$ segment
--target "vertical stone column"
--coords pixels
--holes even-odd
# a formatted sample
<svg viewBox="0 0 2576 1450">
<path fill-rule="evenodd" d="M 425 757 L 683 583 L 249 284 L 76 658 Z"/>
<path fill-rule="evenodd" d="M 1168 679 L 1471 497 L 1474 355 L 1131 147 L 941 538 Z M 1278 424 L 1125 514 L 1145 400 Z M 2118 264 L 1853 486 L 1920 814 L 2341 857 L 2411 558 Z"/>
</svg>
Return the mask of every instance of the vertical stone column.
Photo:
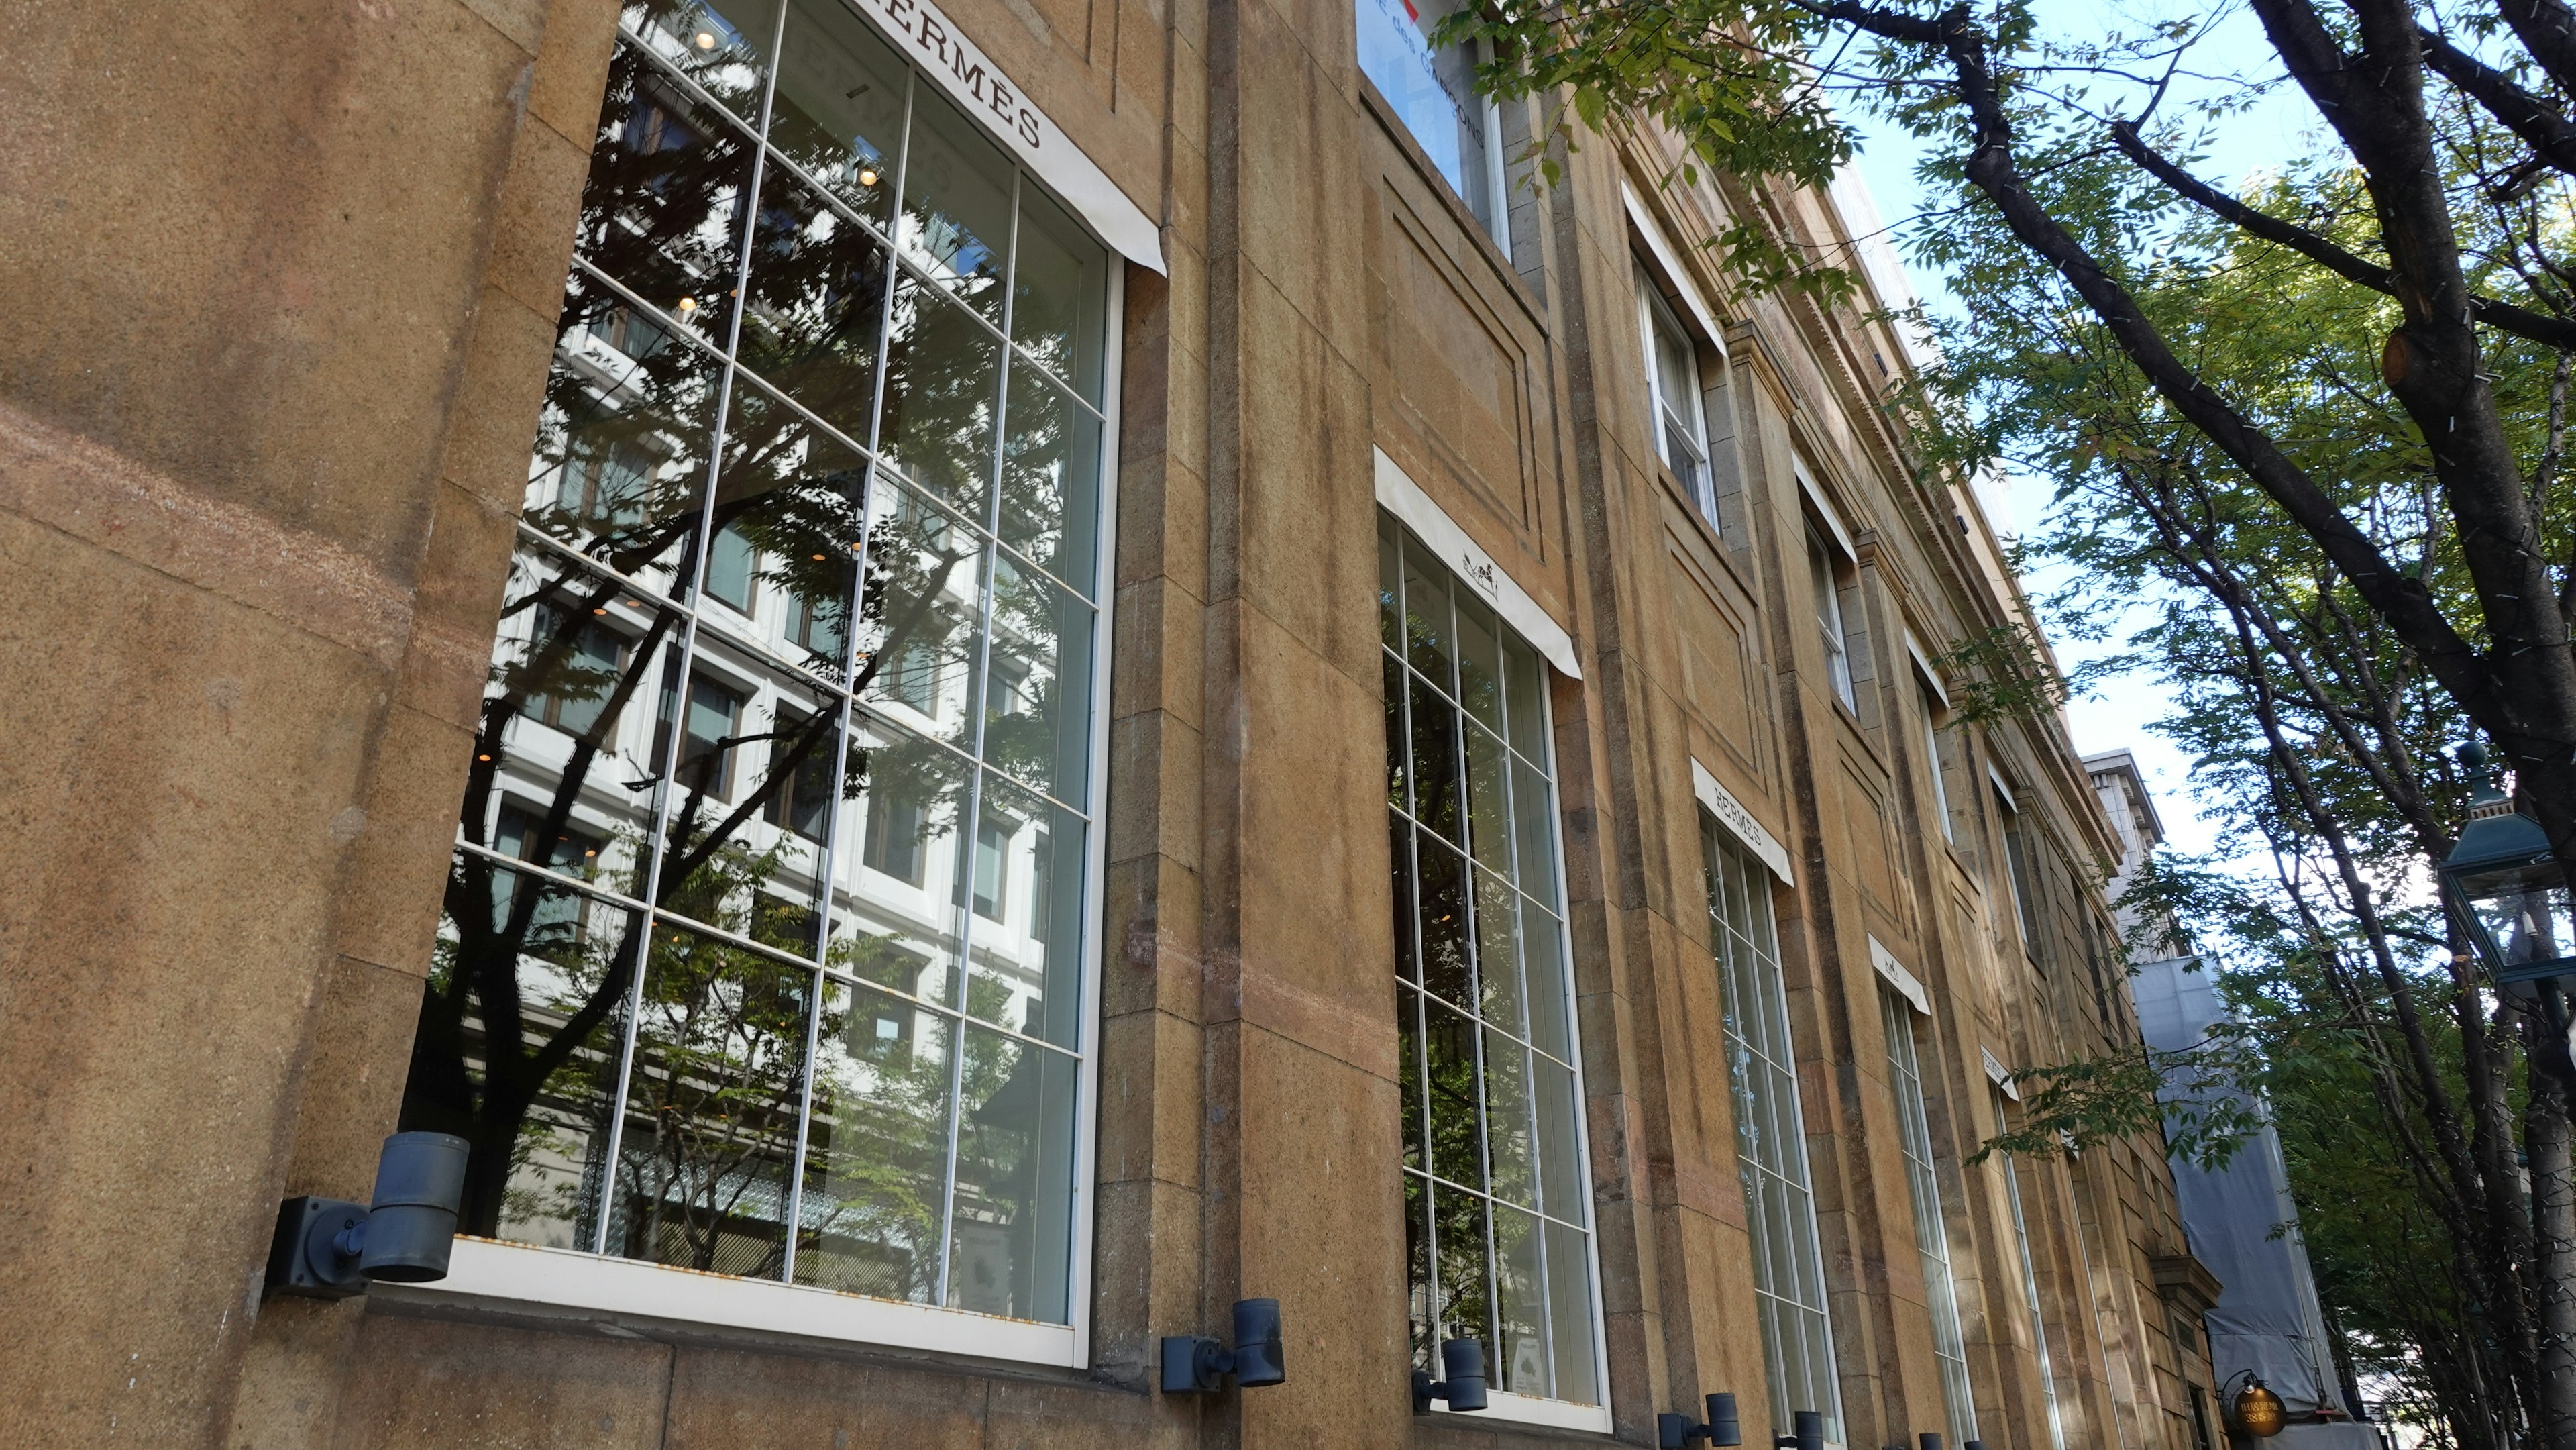
<svg viewBox="0 0 2576 1450">
<path fill-rule="evenodd" d="M 15 18 L 34 44 L 1 101 L 0 220 L 18 275 L 44 284 L 0 339 L 0 695 L 11 747 L 0 759 L 0 821 L 15 867 L 0 886 L 0 1192 L 23 1249 L 0 1260 L 2 1441 L 23 1445 L 208 1445 L 222 1438 L 245 1360 L 317 1316 L 262 1312 L 257 1289 L 278 1198 L 298 1190 L 364 1195 L 378 1139 L 392 1128 L 465 755 L 615 8 L 606 0 L 501 5 L 429 0 L 352 7 L 309 0 L 101 7 L 40 0 Z"/>
</svg>

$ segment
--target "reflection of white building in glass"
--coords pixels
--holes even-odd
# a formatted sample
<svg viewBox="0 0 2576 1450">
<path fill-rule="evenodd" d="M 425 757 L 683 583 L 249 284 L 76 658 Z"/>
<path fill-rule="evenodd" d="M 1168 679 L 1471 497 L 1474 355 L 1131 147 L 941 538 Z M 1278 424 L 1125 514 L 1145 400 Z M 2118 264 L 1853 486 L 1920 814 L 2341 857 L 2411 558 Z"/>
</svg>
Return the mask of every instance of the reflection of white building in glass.
<svg viewBox="0 0 2576 1450">
<path fill-rule="evenodd" d="M 841 4 L 747 3 L 678 24 L 630 8 L 613 70 L 468 793 L 442 940 L 444 1009 L 427 1014 L 406 1113 L 475 1144 L 466 1227 L 487 1237 L 1061 1324 L 1069 1322 L 1092 804 L 1102 734 L 1090 663 L 1099 647 L 1101 442 L 1110 279 L 1107 253 Z"/>
</svg>

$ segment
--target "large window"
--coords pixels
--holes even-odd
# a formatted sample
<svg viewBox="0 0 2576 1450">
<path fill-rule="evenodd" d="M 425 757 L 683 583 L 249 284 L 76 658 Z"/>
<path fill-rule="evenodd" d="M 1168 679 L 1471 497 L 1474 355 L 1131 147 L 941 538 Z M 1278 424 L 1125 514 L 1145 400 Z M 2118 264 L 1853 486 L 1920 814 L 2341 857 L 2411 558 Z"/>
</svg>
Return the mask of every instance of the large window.
<svg viewBox="0 0 2576 1450">
<path fill-rule="evenodd" d="M 1510 246 L 1505 204 L 1505 173 L 1499 115 L 1491 101 L 1474 90 L 1475 54 L 1461 46 L 1433 47 L 1429 36 L 1438 21 L 1460 7 L 1456 0 L 1354 0 L 1359 67 L 1396 111 L 1409 132 L 1471 212 L 1508 254 Z"/>
<path fill-rule="evenodd" d="M 1882 989 L 1881 997 L 1893 1091 L 1935 1351 L 1941 1373 L 1951 1444 L 1963 1446 L 1978 1436 L 1972 1388 L 1935 1165 L 1911 1007 L 1894 992 Z"/>
<path fill-rule="evenodd" d="M 1113 279 L 1108 253 L 840 0 L 637 1 L 621 17 L 405 1102 L 404 1127 L 455 1131 L 471 1142 L 462 1230 L 480 1237 L 1065 1326 L 1076 1306 L 1078 1095 L 1088 1063 L 1085 909 L 1096 842 L 1102 417 Z"/>
<path fill-rule="evenodd" d="M 2065 1450 L 2066 1440 L 2030 1243 L 2030 1238 L 2015 1159 L 2007 1153 L 1996 1155 L 2001 1160 L 2014 1231 L 2018 1265 L 2052 1450 Z M 2009 1110 L 2001 1092 L 1995 1093 L 1993 1104 L 1999 1133 L 2010 1131 Z"/>
<path fill-rule="evenodd" d="M 1476 1339 L 1485 1345 L 1494 1385 L 1514 1397 L 1603 1406 L 1589 1210 L 1543 670 L 1538 655 L 1439 562 L 1390 519 L 1381 515 L 1379 549 L 1399 1034 L 1404 1087 L 1403 1154 L 1414 1363 L 1438 1376 L 1442 1339 Z"/>
<path fill-rule="evenodd" d="M 1836 698 L 1847 708 L 1857 712 L 1859 706 L 1852 655 L 1843 602 L 1848 587 L 1845 568 L 1836 549 L 1811 525 L 1807 534 L 1812 591 L 1829 683 Z"/>
<path fill-rule="evenodd" d="M 1737 1128 L 1739 1169 L 1746 1198 L 1756 1301 L 1763 1335 L 1774 1423 L 1786 1428 L 1796 1410 L 1813 1410 L 1824 1416 L 1826 1440 L 1842 1442 L 1839 1394 L 1796 1073 L 1766 867 L 1736 845 L 1704 809 L 1700 821 L 1709 899 L 1711 947 L 1719 970 L 1728 1066 Z"/>
<path fill-rule="evenodd" d="M 1640 298 L 1640 320 L 1657 453 L 1706 519 L 1714 526 L 1718 518 L 1695 344 L 1660 294 L 1641 263 L 1635 269 L 1635 282 Z"/>
</svg>

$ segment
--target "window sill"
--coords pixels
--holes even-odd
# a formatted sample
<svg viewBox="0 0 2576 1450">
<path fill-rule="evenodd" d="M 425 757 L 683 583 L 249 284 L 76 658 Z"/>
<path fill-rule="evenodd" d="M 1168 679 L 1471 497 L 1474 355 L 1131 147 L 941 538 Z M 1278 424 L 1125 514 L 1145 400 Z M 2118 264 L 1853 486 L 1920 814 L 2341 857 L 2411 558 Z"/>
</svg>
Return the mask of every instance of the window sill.
<svg viewBox="0 0 2576 1450">
<path fill-rule="evenodd" d="M 1478 1412 L 1453 1412 L 1437 1402 L 1429 1413 L 1436 1415 L 1457 1414 L 1480 1421 L 1504 1422 L 1542 1428 L 1593 1432 L 1608 1435 L 1615 1429 L 1609 1408 L 1488 1390 L 1488 1409 Z"/>
<path fill-rule="evenodd" d="M 756 1281 L 570 1251 L 460 1236 L 456 1241 L 448 1279 L 403 1287 L 400 1292 L 427 1300 L 492 1301 L 861 1343 L 1066 1368 L 1082 1368 L 1086 1352 L 1080 1328 L 890 1301 L 806 1286 Z"/>
</svg>

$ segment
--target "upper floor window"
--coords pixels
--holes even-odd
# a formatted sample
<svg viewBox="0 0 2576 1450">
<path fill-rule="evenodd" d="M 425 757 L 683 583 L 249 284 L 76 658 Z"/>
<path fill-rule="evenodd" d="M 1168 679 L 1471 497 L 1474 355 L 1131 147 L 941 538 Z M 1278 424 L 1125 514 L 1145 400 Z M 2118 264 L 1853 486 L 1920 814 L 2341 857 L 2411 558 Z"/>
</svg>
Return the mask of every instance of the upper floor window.
<svg viewBox="0 0 2576 1450">
<path fill-rule="evenodd" d="M 1911 1004 L 1890 989 L 1880 993 L 1901 1152 L 1904 1158 L 1934 1346 L 1942 1382 L 1951 1444 L 1963 1446 L 1978 1438 L 1973 1392 L 1937 1174 Z"/>
<path fill-rule="evenodd" d="M 1491 100 L 1474 89 L 1475 52 L 1461 46 L 1433 47 L 1429 35 L 1439 20 L 1460 7 L 1454 0 L 1354 0 L 1358 59 L 1363 72 L 1396 111 L 1410 133 L 1470 211 L 1508 255 L 1510 247 L 1506 207 L 1505 166 L 1499 114 Z"/>
<path fill-rule="evenodd" d="M 1704 517 L 1714 526 L 1718 517 L 1696 345 L 1640 263 L 1635 272 L 1657 453 Z"/>
<path fill-rule="evenodd" d="M 1719 972 L 1724 1033 L 1737 1134 L 1739 1174 L 1746 1199 L 1756 1304 L 1761 1324 L 1774 1424 L 1789 1427 L 1797 1410 L 1822 1414 L 1825 1440 L 1840 1445 L 1844 1437 L 1820 1243 L 1768 870 L 1727 836 L 1704 808 L 1699 814 L 1710 918 L 1710 945 Z"/>
<path fill-rule="evenodd" d="M 1850 639 L 1847 631 L 1842 596 L 1847 587 L 1846 567 L 1837 550 L 1811 525 L 1806 533 L 1815 613 L 1820 632 L 1828 679 L 1835 697 L 1857 714 L 1859 705 Z"/>
<path fill-rule="evenodd" d="M 547 1276 L 556 1286 L 629 1282 L 614 1258 L 865 1297 L 811 1297 L 730 1285 L 722 1303 L 787 1304 L 806 1330 L 918 1341 L 931 1307 L 979 1311 L 977 1352 L 1070 1361 L 1080 1306 L 1080 1086 L 1091 1069 L 1085 920 L 1095 877 L 1105 371 L 1114 280 L 1110 254 L 842 0 L 632 0 L 614 48 L 405 1102 L 403 1126 L 457 1132 L 471 1143 L 462 1226 L 468 1235 L 595 1256 Z"/>
<path fill-rule="evenodd" d="M 2008 889 L 2014 909 L 2015 924 L 2025 953 L 2036 962 L 2042 954 L 2038 901 L 2033 892 L 2036 883 L 2032 875 L 2036 862 L 2025 821 L 2012 800 L 1999 787 L 1996 792 L 1996 803 L 2005 845 L 2004 856 Z"/>
<path fill-rule="evenodd" d="M 1605 1400 L 1568 944 L 1561 894 L 1544 668 L 1535 652 L 1393 519 L 1380 515 L 1380 594 L 1403 1128 L 1402 1147 L 1414 1364 L 1438 1377 L 1442 1340 L 1471 1339 L 1483 1344 L 1498 1411 L 1573 1427 L 1609 1431 Z"/>
<path fill-rule="evenodd" d="M 1951 813 L 1940 720 L 1946 708 L 1927 683 L 1920 690 L 1924 752 L 1924 766 L 1937 822 L 1945 841 L 1956 839 Z"/>
</svg>

